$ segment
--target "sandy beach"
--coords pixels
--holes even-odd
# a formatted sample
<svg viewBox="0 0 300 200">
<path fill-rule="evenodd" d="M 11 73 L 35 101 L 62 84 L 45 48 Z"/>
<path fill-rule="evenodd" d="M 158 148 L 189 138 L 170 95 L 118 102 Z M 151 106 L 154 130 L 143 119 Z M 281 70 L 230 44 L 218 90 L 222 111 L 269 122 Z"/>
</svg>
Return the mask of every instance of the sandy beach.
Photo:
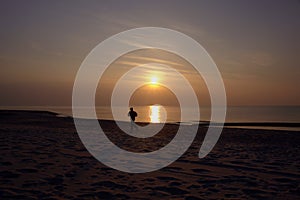
<svg viewBox="0 0 300 200">
<path fill-rule="evenodd" d="M 206 158 L 198 159 L 198 152 L 207 128 L 199 127 L 198 133 L 192 145 L 182 157 L 167 167 L 157 171 L 143 174 L 129 174 L 112 169 L 104 165 L 91 156 L 81 142 L 76 131 L 72 117 L 58 117 L 56 113 L 39 111 L 9 111 L 1 110 L 0 115 L 1 158 L 0 173 L 0 199 L 7 199 L 185 199 L 189 200 L 196 199 L 300 199 L 300 136 L 299 132 L 229 128 L 223 130 L 221 137 L 212 152 Z M 99 122 L 110 139 L 119 146 L 128 150 L 140 152 L 152 151 L 165 145 L 171 140 L 178 127 L 177 125 L 167 124 L 160 133 L 151 139 L 137 139 L 131 138 L 121 133 L 112 120 Z"/>
</svg>

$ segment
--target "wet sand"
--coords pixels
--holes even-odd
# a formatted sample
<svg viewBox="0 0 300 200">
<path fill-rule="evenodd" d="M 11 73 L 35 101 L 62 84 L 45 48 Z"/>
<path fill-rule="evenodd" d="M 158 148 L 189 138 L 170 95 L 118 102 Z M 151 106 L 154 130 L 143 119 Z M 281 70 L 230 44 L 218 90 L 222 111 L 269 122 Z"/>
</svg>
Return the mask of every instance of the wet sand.
<svg viewBox="0 0 300 200">
<path fill-rule="evenodd" d="M 91 156 L 81 142 L 76 132 L 72 118 L 66 117 L 57 117 L 55 113 L 38 111 L 4 111 L 0 112 L 1 161 L 0 170 L 0 199 L 7 199 L 300 199 L 300 132 L 278 131 L 270 130 L 224 129 L 220 139 L 211 153 L 203 159 L 198 158 L 199 148 L 206 132 L 206 127 L 200 127 L 197 136 L 188 151 L 179 159 L 167 167 L 157 171 L 143 174 L 130 174 L 112 169 L 104 165 Z M 177 125 L 166 125 L 162 131 L 153 138 L 136 140 L 121 133 L 113 121 L 99 121 L 108 136 L 115 144 L 125 149 L 140 152 L 152 151 L 165 145 L 171 140 L 178 127 Z"/>
</svg>

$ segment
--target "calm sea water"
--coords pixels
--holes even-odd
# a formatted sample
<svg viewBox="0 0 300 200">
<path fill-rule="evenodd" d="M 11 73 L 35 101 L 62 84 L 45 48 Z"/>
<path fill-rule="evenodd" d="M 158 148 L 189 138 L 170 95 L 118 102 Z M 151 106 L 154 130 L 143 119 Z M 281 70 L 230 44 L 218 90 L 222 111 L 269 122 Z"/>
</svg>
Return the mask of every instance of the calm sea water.
<svg viewBox="0 0 300 200">
<path fill-rule="evenodd" d="M 226 122 L 285 122 L 300 123 L 300 106 L 243 106 L 237 107 L 228 107 L 226 115 Z M 157 106 L 138 106 L 133 109 L 138 113 L 137 122 L 148 122 L 157 123 L 165 121 L 164 118 L 168 122 L 180 122 L 180 110 L 175 107 L 165 106 L 167 107 Z M 115 107 L 116 115 L 114 118 L 112 115 L 109 107 L 96 107 L 97 115 L 99 119 L 116 119 L 122 121 L 128 121 L 129 119 L 127 115 L 128 111 L 128 108 L 120 107 Z M 30 110 L 44 110 L 56 112 L 61 115 L 72 116 L 72 107 L 42 106 L 44 107 L 0 107 L 0 109 L 7 109 Z M 195 109 L 191 108 L 184 108 L 188 111 L 189 115 L 187 118 L 186 123 L 195 123 L 201 121 L 210 121 L 210 107 L 200 107 L 200 119 L 196 117 Z M 85 107 L 82 108 L 83 117 L 88 118 L 92 118 L 88 115 L 89 109 Z M 276 127 L 276 129 L 281 129 L 280 127 Z M 300 130 L 297 127 L 296 130 Z"/>
</svg>

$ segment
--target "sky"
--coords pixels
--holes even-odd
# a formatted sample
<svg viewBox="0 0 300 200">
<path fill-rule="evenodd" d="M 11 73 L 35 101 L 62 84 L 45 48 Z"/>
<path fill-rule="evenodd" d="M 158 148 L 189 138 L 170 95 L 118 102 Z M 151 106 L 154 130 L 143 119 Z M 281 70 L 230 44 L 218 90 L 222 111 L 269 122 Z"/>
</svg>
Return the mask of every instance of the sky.
<svg viewBox="0 0 300 200">
<path fill-rule="evenodd" d="M 265 0 L 247 1 L 190 1 L 159 0 L 147 1 L 48 1 L 1 1 L 0 14 L 0 37 L 1 41 L 0 50 L 0 106 L 72 106 L 72 90 L 77 71 L 85 58 L 94 47 L 104 40 L 115 34 L 129 29 L 141 27 L 162 27 L 179 31 L 191 37 L 203 46 L 216 63 L 223 78 L 227 96 L 228 105 L 234 106 L 251 105 L 300 105 L 300 9 L 300 1 L 296 0 L 269 1 Z M 165 62 L 179 62 L 176 56 L 158 56 L 148 55 L 138 52 L 137 55 L 124 56 L 111 66 L 112 70 L 108 78 L 118 73 L 118 66 L 132 58 L 139 56 L 145 58 L 161 59 Z M 204 99 L 202 104 L 210 104 L 201 80 L 193 84 L 199 99 Z M 105 99 L 111 90 L 113 85 L 108 83 L 99 87 L 101 91 L 97 92 L 96 99 Z M 189 77 L 192 82 L 195 78 Z"/>
</svg>

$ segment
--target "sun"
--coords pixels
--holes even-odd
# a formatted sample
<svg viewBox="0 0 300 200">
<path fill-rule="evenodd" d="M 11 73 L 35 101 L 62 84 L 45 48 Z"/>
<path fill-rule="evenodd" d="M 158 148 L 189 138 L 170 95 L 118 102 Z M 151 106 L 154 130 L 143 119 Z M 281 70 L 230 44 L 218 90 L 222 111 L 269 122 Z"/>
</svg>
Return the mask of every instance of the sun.
<svg viewBox="0 0 300 200">
<path fill-rule="evenodd" d="M 151 77 L 151 83 L 150 81 L 151 85 L 157 85 L 158 83 L 158 78 L 156 77 Z"/>
</svg>

